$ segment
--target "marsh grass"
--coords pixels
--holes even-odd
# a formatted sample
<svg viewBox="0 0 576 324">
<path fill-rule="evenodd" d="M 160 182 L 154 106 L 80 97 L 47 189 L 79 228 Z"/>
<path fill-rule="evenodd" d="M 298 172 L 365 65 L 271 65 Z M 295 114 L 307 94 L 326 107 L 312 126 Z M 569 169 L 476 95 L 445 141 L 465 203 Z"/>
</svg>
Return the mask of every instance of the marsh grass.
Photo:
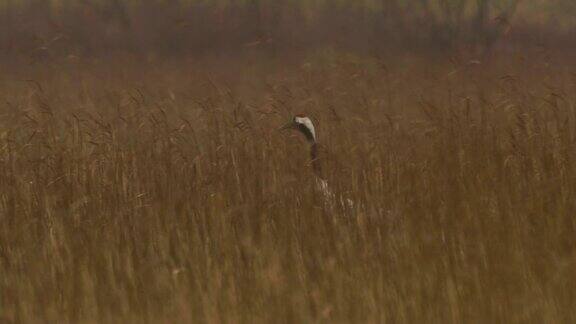
<svg viewBox="0 0 576 324">
<path fill-rule="evenodd" d="M 373 61 L 341 56 L 272 70 L 273 63 L 225 68 L 220 64 L 167 63 L 163 64 L 65 63 L 4 74 L 0 83 L 1 110 L 0 155 L 0 317 L 4 322 L 103 323 L 259 322 L 507 323 L 570 323 L 575 321 L 575 211 L 576 169 L 574 165 L 575 103 L 573 75 L 562 61 L 540 64 L 538 60 L 503 59 L 479 65 L 413 64 L 390 68 Z M 305 144 L 296 134 L 278 132 L 277 128 L 299 111 L 314 118 L 325 155 L 324 167 L 334 191 L 355 201 L 354 208 L 327 208 L 315 188 Z"/>
</svg>

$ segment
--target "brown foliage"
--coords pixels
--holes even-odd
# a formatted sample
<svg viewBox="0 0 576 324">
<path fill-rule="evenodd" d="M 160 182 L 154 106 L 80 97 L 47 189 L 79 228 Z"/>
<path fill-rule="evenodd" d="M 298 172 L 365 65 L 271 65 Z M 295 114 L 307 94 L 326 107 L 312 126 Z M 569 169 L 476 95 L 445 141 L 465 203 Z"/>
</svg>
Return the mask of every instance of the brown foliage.
<svg viewBox="0 0 576 324">
<path fill-rule="evenodd" d="M 383 62 L 340 55 L 325 55 L 301 65 L 261 60 L 256 63 L 228 60 L 143 62 L 112 59 L 103 62 L 67 61 L 44 66 L 12 67 L 0 76 L 0 298 L 0 318 L 5 322 L 166 322 L 279 322 L 504 323 L 570 323 L 575 321 L 575 225 L 576 199 L 574 76 L 562 58 L 495 59 L 491 63 L 453 64 L 402 59 Z M 276 130 L 298 111 L 314 117 L 320 141 L 332 161 L 323 168 L 334 191 L 355 201 L 354 208 L 327 208 L 315 188 L 306 146 L 300 139 Z"/>
</svg>

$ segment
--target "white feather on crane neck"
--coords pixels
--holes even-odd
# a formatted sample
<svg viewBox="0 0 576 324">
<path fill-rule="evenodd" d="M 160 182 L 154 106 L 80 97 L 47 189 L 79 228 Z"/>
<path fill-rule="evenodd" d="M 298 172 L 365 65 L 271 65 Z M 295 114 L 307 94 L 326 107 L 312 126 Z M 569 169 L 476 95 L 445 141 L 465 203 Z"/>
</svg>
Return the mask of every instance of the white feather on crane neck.
<svg viewBox="0 0 576 324">
<path fill-rule="evenodd" d="M 304 126 L 309 130 L 312 135 L 314 141 L 316 141 L 316 137 L 315 130 L 314 126 L 310 118 L 306 117 L 302 117 L 296 116 L 294 120 L 296 122 L 294 123 L 300 124 Z"/>
</svg>

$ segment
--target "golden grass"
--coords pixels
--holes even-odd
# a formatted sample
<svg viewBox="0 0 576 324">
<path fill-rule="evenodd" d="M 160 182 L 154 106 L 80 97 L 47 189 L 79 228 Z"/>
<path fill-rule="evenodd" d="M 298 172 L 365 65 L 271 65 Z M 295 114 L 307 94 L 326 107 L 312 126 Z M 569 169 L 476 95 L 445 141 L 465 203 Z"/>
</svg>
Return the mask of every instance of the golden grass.
<svg viewBox="0 0 576 324">
<path fill-rule="evenodd" d="M 0 318 L 4 322 L 101 323 L 272 322 L 307 323 L 573 323 L 576 319 L 575 201 L 576 174 L 574 146 L 576 117 L 574 76 L 563 61 L 505 59 L 478 65 L 425 64 L 411 61 L 390 63 L 388 68 L 375 61 L 339 56 L 317 59 L 298 66 L 272 62 L 232 63 L 215 62 L 131 63 L 62 63 L 11 70 L 0 75 Z M 325 154 L 324 167 L 334 191 L 355 201 L 355 209 L 325 207 L 313 181 L 304 141 L 295 134 L 277 132 L 277 128 L 299 111 L 313 116 Z"/>
</svg>

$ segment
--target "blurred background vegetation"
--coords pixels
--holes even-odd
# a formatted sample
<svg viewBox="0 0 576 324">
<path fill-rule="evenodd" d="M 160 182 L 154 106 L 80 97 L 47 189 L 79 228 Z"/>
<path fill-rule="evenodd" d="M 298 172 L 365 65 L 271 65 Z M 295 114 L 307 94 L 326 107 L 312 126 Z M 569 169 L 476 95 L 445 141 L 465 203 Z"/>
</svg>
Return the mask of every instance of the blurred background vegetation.
<svg viewBox="0 0 576 324">
<path fill-rule="evenodd" d="M 500 46 L 505 38 L 507 46 L 521 44 L 525 47 L 568 48 L 573 46 L 576 11 L 576 3 L 571 0 L 332 0 L 247 0 L 240 1 L 211 0 L 3 0 L 0 5 L 0 56 L 7 57 L 22 55 L 35 58 L 108 55 L 111 51 L 165 56 L 196 55 L 258 50 L 276 56 L 327 46 L 364 53 L 379 55 L 391 51 L 448 53 L 466 53 L 480 57 L 490 53 Z"/>
</svg>

